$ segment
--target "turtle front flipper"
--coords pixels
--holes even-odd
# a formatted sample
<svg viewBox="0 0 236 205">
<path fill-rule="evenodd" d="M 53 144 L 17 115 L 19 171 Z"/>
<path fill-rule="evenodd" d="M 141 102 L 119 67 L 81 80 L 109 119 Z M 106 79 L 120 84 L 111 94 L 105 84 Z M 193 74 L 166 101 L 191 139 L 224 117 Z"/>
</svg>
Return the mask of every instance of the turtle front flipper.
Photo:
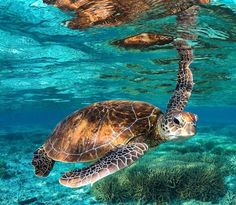
<svg viewBox="0 0 236 205">
<path fill-rule="evenodd" d="M 192 49 L 190 45 L 188 45 L 186 41 L 182 40 L 177 40 L 176 42 L 175 40 L 175 45 L 179 54 L 180 59 L 179 62 L 179 67 L 177 83 L 176 88 L 168 104 L 167 109 L 167 113 L 175 111 L 183 111 L 187 104 L 191 94 L 194 85 L 193 80 L 192 72 L 189 66 L 191 63 L 193 58 Z"/>
<path fill-rule="evenodd" d="M 177 15 L 177 33 L 181 39 L 176 40 L 174 44 L 178 52 L 179 56 L 179 67 L 177 83 L 176 88 L 168 104 L 166 112 L 168 113 L 176 111 L 183 111 L 185 108 L 191 95 L 194 83 L 193 82 L 193 77 L 191 69 L 189 67 L 193 60 L 193 52 L 192 48 L 190 44 L 188 44 L 187 40 L 195 39 L 197 37 L 193 32 L 192 34 L 191 28 L 193 29 L 196 24 L 198 11 L 200 9 L 196 6 L 194 6 L 182 12 Z M 199 0 L 199 2 L 204 2 Z"/>
<path fill-rule="evenodd" d="M 34 152 L 33 156 L 32 165 L 34 166 L 35 170 L 35 175 L 39 176 L 44 177 L 48 176 L 53 167 L 53 166 L 55 162 L 53 159 L 49 158 L 45 150 L 44 151 L 44 147 L 40 147 Z"/>
<path fill-rule="evenodd" d="M 63 185 L 71 188 L 75 188 L 87 185 L 87 184 L 91 184 L 97 181 L 126 167 L 127 167 L 137 160 L 148 150 L 148 146 L 144 143 L 133 143 L 131 144 L 121 145 L 112 150 L 106 154 L 106 155 L 90 166 L 85 168 L 72 171 L 66 173 L 60 178 L 59 182 Z"/>
</svg>

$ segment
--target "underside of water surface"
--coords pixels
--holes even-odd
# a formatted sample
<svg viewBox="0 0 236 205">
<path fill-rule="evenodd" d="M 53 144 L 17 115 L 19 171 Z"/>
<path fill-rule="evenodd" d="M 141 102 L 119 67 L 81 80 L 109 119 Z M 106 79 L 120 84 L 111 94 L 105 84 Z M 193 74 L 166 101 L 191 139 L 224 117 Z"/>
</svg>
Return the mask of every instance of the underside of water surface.
<svg viewBox="0 0 236 205">
<path fill-rule="evenodd" d="M 186 110 L 196 113 L 199 117 L 197 135 L 186 141 L 164 143 L 148 152 L 141 160 L 129 167 L 90 185 L 77 189 L 70 189 L 59 184 L 58 180 L 64 172 L 89 165 L 89 163 L 56 163 L 48 178 L 35 177 L 31 163 L 33 152 L 44 143 L 58 122 L 71 113 L 94 102 L 118 99 L 135 100 L 149 102 L 165 111 L 169 99 L 175 87 L 178 68 L 178 54 L 172 44 L 150 47 L 146 49 L 127 49 L 115 46 L 111 42 L 144 32 L 153 32 L 178 38 L 175 14 L 161 18 L 146 16 L 119 26 L 107 27 L 95 27 L 79 30 L 72 30 L 65 27 L 62 23 L 74 16 L 73 12 L 64 11 L 44 3 L 40 0 L 6 0 L 0 2 L 0 148 L 0 204 L 56 204 L 134 204 L 218 204 L 225 205 L 236 204 L 236 76 L 236 1 L 231 0 L 213 1 L 208 5 L 201 6 L 196 26 L 190 29 L 197 38 L 190 42 L 194 51 L 194 60 L 191 66 L 195 84 Z"/>
</svg>

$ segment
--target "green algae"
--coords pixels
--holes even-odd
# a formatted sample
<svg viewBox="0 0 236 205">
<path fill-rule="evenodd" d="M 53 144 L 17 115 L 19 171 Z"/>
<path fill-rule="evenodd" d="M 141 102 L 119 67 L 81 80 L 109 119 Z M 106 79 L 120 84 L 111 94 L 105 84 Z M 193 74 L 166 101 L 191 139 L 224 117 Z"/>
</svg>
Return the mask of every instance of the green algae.
<svg viewBox="0 0 236 205">
<path fill-rule="evenodd" d="M 169 203 L 178 200 L 186 200 L 193 199 L 201 201 L 216 201 L 226 193 L 224 182 L 224 177 L 217 166 L 201 162 L 186 162 L 175 160 L 160 161 L 159 163 L 154 162 L 155 160 L 149 160 L 151 166 L 145 167 L 139 163 L 139 165 L 128 168 L 111 176 L 105 178 L 94 184 L 92 191 L 97 200 L 108 203 L 118 203 L 136 201 L 146 202 Z"/>
<path fill-rule="evenodd" d="M 196 140 L 191 140 L 182 144 L 168 143 L 162 145 L 148 153 L 141 159 L 137 161 L 134 165 L 119 172 L 103 179 L 94 184 L 92 191 L 96 199 L 104 203 L 108 203 L 141 202 L 141 204 L 154 202 L 158 204 L 172 204 L 178 202 L 189 201 L 200 202 L 224 204 L 225 200 L 235 201 L 234 193 L 229 200 L 228 194 L 229 186 L 224 179 L 231 178 L 235 175 L 236 166 L 234 154 L 236 150 L 234 138 L 225 138 L 224 136 L 218 137 L 213 140 L 212 137 L 206 138 L 204 135 Z"/>
</svg>

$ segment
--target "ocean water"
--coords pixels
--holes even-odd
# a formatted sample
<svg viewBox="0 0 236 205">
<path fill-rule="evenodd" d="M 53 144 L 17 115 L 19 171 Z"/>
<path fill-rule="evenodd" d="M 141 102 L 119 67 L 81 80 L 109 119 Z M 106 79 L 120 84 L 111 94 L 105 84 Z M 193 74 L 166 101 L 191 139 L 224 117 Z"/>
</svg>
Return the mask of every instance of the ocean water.
<svg viewBox="0 0 236 205">
<path fill-rule="evenodd" d="M 73 168 L 79 168 L 87 165 L 81 163 L 75 164 L 57 163 L 48 178 L 39 178 L 34 175 L 34 171 L 31 165 L 32 155 L 35 149 L 41 146 L 57 123 L 70 113 L 94 102 L 112 99 L 124 99 L 145 101 L 153 104 L 165 110 L 170 96 L 175 86 L 175 82 L 178 65 L 178 54 L 171 44 L 147 50 L 128 50 L 111 46 L 111 41 L 146 31 L 150 31 L 175 36 L 176 32 L 175 16 L 170 16 L 160 19 L 152 19 L 147 22 L 135 22 L 117 27 L 103 28 L 92 28 L 84 30 L 71 30 L 63 26 L 62 22 L 71 18 L 72 14 L 34 0 L 6 0 L 0 2 L 0 148 L 0 204 L 6 205 L 17 204 L 49 204 L 56 205 L 120 203 L 127 204 L 211 204 L 232 205 L 236 204 L 236 48 L 236 2 L 232 0 L 218 1 L 214 0 L 211 4 L 202 7 L 199 14 L 197 26 L 191 31 L 199 37 L 192 42 L 195 58 L 191 66 L 193 72 L 195 85 L 187 109 L 199 115 L 198 134 L 188 141 L 173 143 L 166 143 L 153 150 L 139 162 L 130 169 L 123 170 L 112 178 L 108 178 L 91 186 L 87 186 L 79 189 L 70 189 L 62 186 L 57 182 L 61 174 Z M 133 198 L 122 197 L 127 187 L 118 186 L 114 180 L 110 190 L 105 189 L 111 181 L 118 178 L 130 170 L 136 169 L 149 168 L 165 176 L 160 187 L 156 186 L 154 192 L 146 193 L 144 187 L 155 186 L 149 183 L 145 184 L 145 179 Z M 179 173 L 187 180 L 180 179 L 182 186 L 186 186 L 185 190 L 177 191 L 177 185 L 169 185 L 168 177 L 175 180 Z M 125 186 L 131 182 L 136 186 L 131 177 Z M 141 171 L 141 178 L 146 173 Z M 200 185 L 201 180 L 206 183 Z M 194 181 L 194 176 L 199 177 Z"/>
</svg>

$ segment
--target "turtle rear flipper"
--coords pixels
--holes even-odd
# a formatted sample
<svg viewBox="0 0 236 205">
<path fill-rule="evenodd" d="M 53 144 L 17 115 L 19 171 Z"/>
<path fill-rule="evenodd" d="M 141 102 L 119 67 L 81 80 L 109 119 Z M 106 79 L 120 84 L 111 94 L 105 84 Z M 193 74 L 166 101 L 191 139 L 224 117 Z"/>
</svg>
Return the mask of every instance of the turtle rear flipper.
<svg viewBox="0 0 236 205">
<path fill-rule="evenodd" d="M 34 153 L 33 156 L 32 165 L 34 166 L 35 170 L 35 175 L 39 176 L 44 177 L 48 176 L 53 167 L 53 166 L 55 162 L 53 159 L 49 158 L 43 147 L 39 147 Z"/>
<path fill-rule="evenodd" d="M 87 184 L 91 184 L 99 180 L 100 179 L 105 177 L 118 171 L 123 168 L 127 167 L 137 160 L 148 150 L 148 146 L 144 143 L 133 143 L 131 144 L 121 145 L 112 150 L 106 154 L 106 155 L 90 166 L 82 169 L 71 171 L 66 173 L 60 178 L 59 182 L 63 185 L 68 187 L 75 188 L 87 185 Z"/>
</svg>

